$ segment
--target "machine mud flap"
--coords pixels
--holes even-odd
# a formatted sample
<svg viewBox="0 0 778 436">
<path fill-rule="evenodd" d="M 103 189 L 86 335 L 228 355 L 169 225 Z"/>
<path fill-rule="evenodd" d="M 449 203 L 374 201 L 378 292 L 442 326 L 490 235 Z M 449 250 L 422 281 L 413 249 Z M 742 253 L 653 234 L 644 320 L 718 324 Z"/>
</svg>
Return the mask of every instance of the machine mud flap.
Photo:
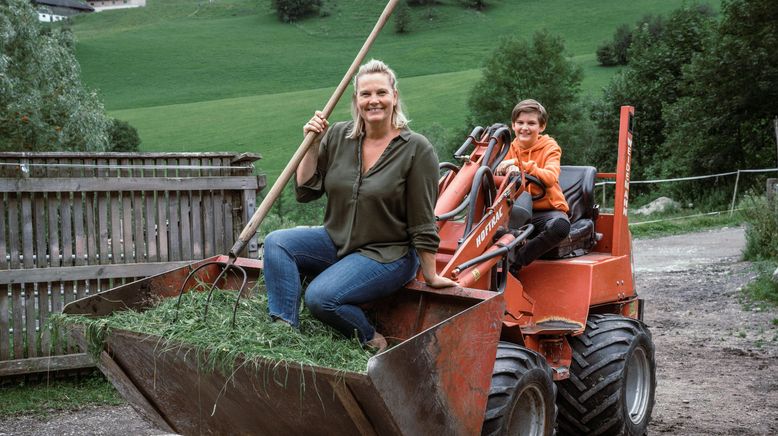
<svg viewBox="0 0 778 436">
<path fill-rule="evenodd" d="M 398 331 L 384 330 L 402 338 L 402 328 L 410 332 L 405 340 L 369 360 L 366 373 L 348 372 L 290 362 L 261 359 L 253 362 L 237 360 L 230 374 L 204 371 L 199 365 L 196 351 L 185 344 L 160 346 L 162 338 L 115 329 L 108 334 L 99 366 L 121 393 L 136 409 L 163 429 L 186 435 L 209 434 L 350 434 L 402 435 L 441 434 L 451 435 L 480 434 L 500 333 L 504 302 L 501 294 L 479 292 L 476 298 L 462 290 L 449 294 L 445 292 L 404 289 L 398 293 L 397 304 L 384 305 L 377 317 L 380 325 L 393 321 Z M 94 313 L 111 311 L 102 304 L 116 305 L 117 299 L 96 298 L 103 301 L 90 308 Z M 89 302 L 83 301 L 65 311 L 74 313 Z M 73 330 L 80 343 L 85 343 L 81 327 Z M 165 274 L 156 277 L 156 282 L 168 282 Z M 124 286 L 113 290 L 114 294 L 127 291 Z M 144 286 L 152 294 L 159 294 L 159 290 Z M 176 277 L 182 273 L 171 271 Z"/>
</svg>

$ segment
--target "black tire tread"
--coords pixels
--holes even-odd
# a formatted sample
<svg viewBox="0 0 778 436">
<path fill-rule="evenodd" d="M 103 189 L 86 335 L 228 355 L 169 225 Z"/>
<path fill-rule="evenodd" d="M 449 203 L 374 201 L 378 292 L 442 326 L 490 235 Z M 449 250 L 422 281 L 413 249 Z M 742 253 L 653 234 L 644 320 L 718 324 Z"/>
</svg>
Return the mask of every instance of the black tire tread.
<svg viewBox="0 0 778 436">
<path fill-rule="evenodd" d="M 511 408 L 513 395 L 517 384 L 522 375 L 536 368 L 541 368 L 546 372 L 550 380 L 552 380 L 552 369 L 540 354 L 512 343 L 500 342 L 498 346 L 483 426 L 482 435 L 499 435 L 505 415 L 510 412 Z M 551 382 L 552 390 L 552 398 L 556 398 L 557 390 L 556 383 Z M 558 408 L 553 400 L 554 418 L 552 422 L 556 422 Z"/>
<path fill-rule="evenodd" d="M 627 354 L 633 341 L 640 335 L 646 335 L 649 343 L 647 351 L 652 362 L 654 350 L 651 340 L 650 331 L 638 320 L 610 314 L 590 316 L 584 334 L 570 338 L 573 355 L 570 378 L 560 383 L 557 401 L 559 408 L 558 434 L 614 435 L 627 433 L 626 424 L 620 418 L 622 376 Z M 652 389 L 656 388 L 654 379 Z"/>
</svg>

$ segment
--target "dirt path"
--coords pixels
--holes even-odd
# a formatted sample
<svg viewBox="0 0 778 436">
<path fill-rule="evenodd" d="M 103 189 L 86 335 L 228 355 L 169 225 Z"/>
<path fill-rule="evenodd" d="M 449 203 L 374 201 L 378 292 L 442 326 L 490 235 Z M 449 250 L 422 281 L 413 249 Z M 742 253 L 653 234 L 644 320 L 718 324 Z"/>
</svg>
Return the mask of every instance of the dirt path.
<svg viewBox="0 0 778 436">
<path fill-rule="evenodd" d="M 658 387 L 650 434 L 709 435 L 778 435 L 778 329 L 772 322 L 778 315 L 778 311 L 744 310 L 739 300 L 739 289 L 753 276 L 748 263 L 739 261 L 740 251 L 745 244 L 742 228 L 735 228 L 647 240 L 636 240 L 634 245 L 637 287 L 641 296 L 646 299 L 645 320 L 652 331 L 656 348 Z"/>
<path fill-rule="evenodd" d="M 771 323 L 778 315 L 778 310 L 763 311 L 745 310 L 739 301 L 739 289 L 753 276 L 748 264 L 739 260 L 744 241 L 743 229 L 735 228 L 661 238 L 634 241 L 637 289 L 646 301 L 645 320 L 652 331 L 656 348 L 658 385 L 650 434 L 695 435 L 777 435 L 778 430 L 778 327 Z M 146 424 L 129 406 L 90 409 L 58 415 L 44 421 L 27 417 L 0 420 L 0 435 L 158 435 L 163 433 Z"/>
</svg>

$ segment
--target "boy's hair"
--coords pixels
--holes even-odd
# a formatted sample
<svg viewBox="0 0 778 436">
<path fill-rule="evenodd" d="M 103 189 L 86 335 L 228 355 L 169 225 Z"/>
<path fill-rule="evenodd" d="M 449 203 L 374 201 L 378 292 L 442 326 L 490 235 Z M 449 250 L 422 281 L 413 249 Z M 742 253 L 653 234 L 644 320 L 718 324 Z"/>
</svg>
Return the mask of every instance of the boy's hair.
<svg viewBox="0 0 778 436">
<path fill-rule="evenodd" d="M 538 116 L 538 120 L 541 126 L 546 126 L 548 119 L 548 115 L 544 106 L 534 99 L 527 99 L 519 102 L 513 109 L 511 117 L 511 122 L 515 122 L 521 113 L 536 113 Z"/>
</svg>

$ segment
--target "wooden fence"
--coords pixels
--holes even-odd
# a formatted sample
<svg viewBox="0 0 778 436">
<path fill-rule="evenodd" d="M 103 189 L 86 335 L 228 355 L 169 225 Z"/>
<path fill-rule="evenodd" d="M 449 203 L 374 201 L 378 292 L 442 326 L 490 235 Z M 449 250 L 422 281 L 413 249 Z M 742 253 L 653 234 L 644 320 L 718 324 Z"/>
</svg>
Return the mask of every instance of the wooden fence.
<svg viewBox="0 0 778 436">
<path fill-rule="evenodd" d="M 85 356 L 53 342 L 46 322 L 50 314 L 60 312 L 65 304 L 78 298 L 207 257 L 227 252 L 255 210 L 257 192 L 265 186 L 264 176 L 255 176 L 253 163 L 261 157 L 254 154 L 190 153 L 0 153 L 0 377 L 57 369 L 79 368 L 92 365 Z M 257 241 L 253 238 L 243 256 L 257 257 Z"/>
</svg>

